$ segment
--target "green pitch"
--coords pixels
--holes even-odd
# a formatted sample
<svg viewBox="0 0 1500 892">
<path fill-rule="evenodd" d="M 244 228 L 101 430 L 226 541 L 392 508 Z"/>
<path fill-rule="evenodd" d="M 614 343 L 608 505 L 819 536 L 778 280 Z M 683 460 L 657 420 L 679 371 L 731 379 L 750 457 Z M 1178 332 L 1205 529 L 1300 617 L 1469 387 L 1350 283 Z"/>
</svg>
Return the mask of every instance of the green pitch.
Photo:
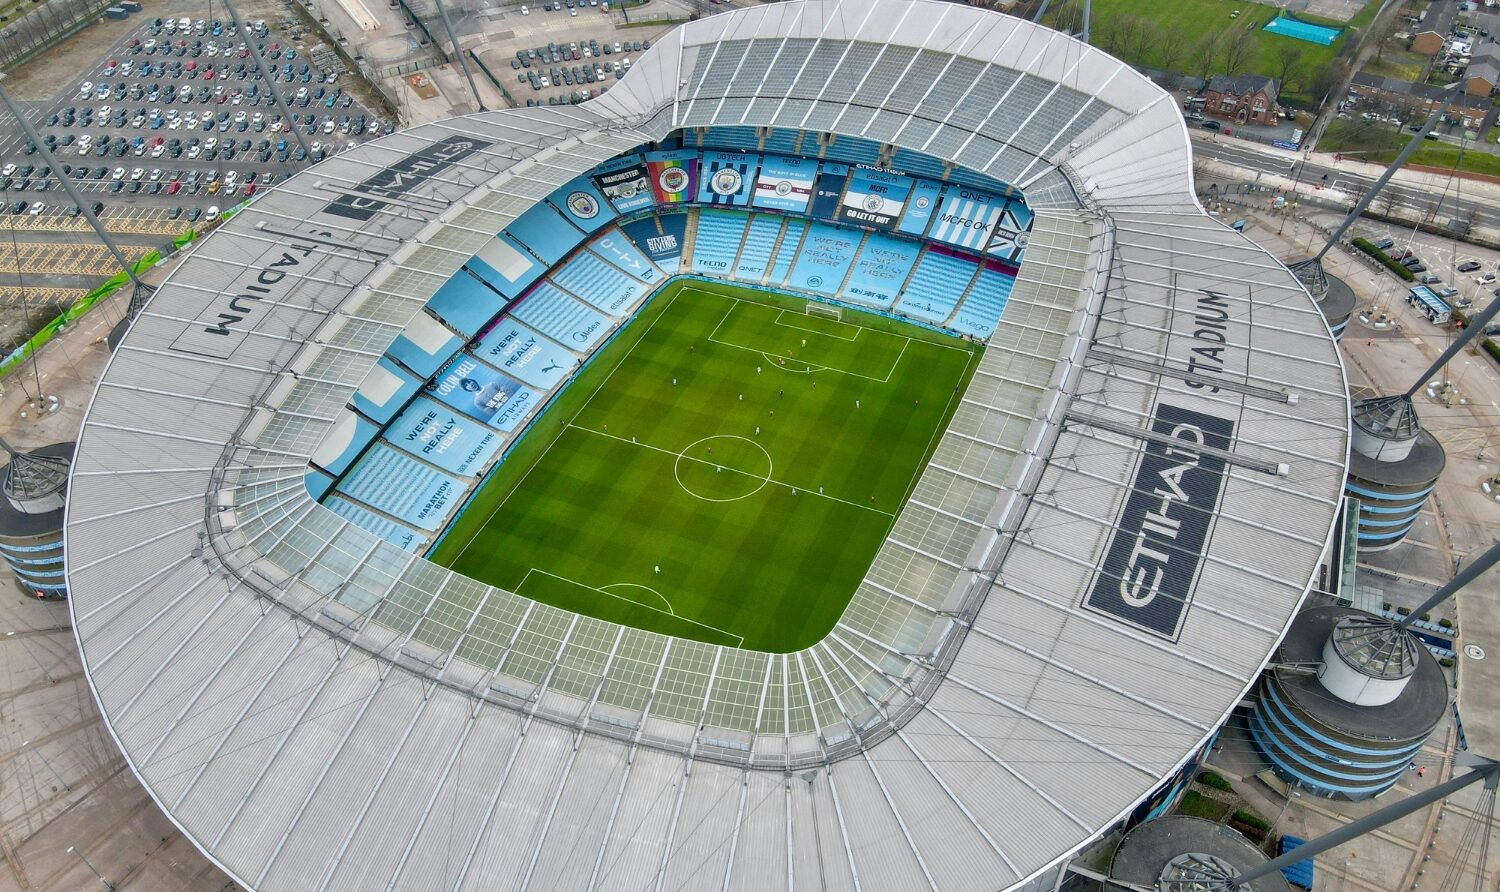
<svg viewBox="0 0 1500 892">
<path fill-rule="evenodd" d="M 844 321 L 805 314 L 806 300 L 692 280 L 670 282 L 556 400 L 488 479 L 431 557 L 465 575 L 566 610 L 681 637 L 772 652 L 799 650 L 820 640 L 837 622 L 953 411 L 982 347 L 881 317 L 845 312 Z"/>
</svg>

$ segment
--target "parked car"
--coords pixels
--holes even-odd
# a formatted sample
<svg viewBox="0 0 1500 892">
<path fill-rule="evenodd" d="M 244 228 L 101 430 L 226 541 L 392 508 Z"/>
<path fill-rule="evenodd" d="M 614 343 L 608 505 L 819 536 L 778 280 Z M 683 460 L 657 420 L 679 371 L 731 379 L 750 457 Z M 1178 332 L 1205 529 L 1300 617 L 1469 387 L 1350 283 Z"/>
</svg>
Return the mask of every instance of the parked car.
<svg viewBox="0 0 1500 892">
<path fill-rule="evenodd" d="M 1481 268 L 1481 263 L 1471 260 L 1460 264 L 1456 267 L 1458 272 L 1465 273 L 1475 271 Z"/>
</svg>

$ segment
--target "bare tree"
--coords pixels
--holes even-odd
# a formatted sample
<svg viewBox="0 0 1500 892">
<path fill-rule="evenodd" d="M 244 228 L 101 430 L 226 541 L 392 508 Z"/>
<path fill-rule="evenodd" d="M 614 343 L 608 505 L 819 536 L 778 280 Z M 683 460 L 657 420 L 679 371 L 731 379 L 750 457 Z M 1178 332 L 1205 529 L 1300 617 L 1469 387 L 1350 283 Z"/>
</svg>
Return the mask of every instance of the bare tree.
<svg viewBox="0 0 1500 892">
<path fill-rule="evenodd" d="M 1276 78 L 1281 84 L 1283 90 L 1289 90 L 1289 84 L 1292 76 L 1299 68 L 1304 56 L 1302 48 L 1292 41 L 1286 40 L 1278 43 L 1275 64 Z"/>
<path fill-rule="evenodd" d="M 1174 38 L 1158 42 L 1156 59 L 1162 69 L 1170 72 L 1174 71 L 1181 60 L 1185 48 L 1181 42 Z"/>
<path fill-rule="evenodd" d="M 1383 61 L 1383 53 L 1401 24 L 1401 14 L 1397 14 L 1390 14 L 1379 17 L 1372 23 L 1369 38 L 1375 45 L 1375 56 L 1378 61 Z M 1348 43 L 1355 43 L 1351 39 Z"/>
<path fill-rule="evenodd" d="M 1131 38 L 1128 52 L 1136 64 L 1146 65 L 1157 44 L 1157 31 L 1147 22 L 1136 17 L 1130 16 L 1133 27 L 1129 33 Z"/>
<path fill-rule="evenodd" d="M 1224 33 L 1222 56 L 1223 66 L 1227 74 L 1240 74 L 1242 68 L 1255 50 L 1255 37 L 1248 28 L 1238 27 Z"/>
<path fill-rule="evenodd" d="M 1219 46 L 1221 34 L 1217 32 L 1210 32 L 1196 43 L 1192 50 L 1193 64 L 1193 72 L 1200 78 L 1206 80 L 1213 74 L 1219 52 Z"/>
</svg>

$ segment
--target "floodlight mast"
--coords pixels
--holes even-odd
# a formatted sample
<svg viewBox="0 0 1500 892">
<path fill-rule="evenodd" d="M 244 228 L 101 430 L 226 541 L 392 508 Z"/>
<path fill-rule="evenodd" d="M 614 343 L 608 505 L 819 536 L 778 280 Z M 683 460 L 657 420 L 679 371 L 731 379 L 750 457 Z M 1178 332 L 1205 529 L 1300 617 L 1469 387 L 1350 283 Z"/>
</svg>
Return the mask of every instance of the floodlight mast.
<svg viewBox="0 0 1500 892">
<path fill-rule="evenodd" d="M 1300 845 L 1275 858 L 1245 872 L 1222 879 L 1217 887 L 1225 892 L 1249 888 L 1249 884 L 1286 867 L 1306 860 L 1442 799 L 1476 782 L 1483 781 L 1488 788 L 1495 789 L 1500 776 L 1500 762 L 1483 760 L 1471 772 L 1387 806 Z"/>
<path fill-rule="evenodd" d="M 1494 566 L 1500 559 L 1500 542 L 1496 542 L 1476 559 L 1463 568 L 1451 580 L 1415 609 L 1395 627 L 1399 630 L 1406 630 L 1420 617 Z M 1498 299 L 1494 304 L 1500 304 Z"/>
<path fill-rule="evenodd" d="M 1447 95 L 1444 101 L 1431 112 L 1420 131 L 1404 146 L 1395 159 L 1361 198 L 1314 258 L 1306 262 L 1320 264 L 1325 256 L 1369 206 L 1394 175 L 1401 168 L 1434 128 L 1444 112 L 1449 108 L 1458 95 L 1457 87 L 1461 85 L 1460 81 L 1443 88 Z"/>
<path fill-rule="evenodd" d="M 4 88 L 0 85 L 0 99 L 26 136 L 36 148 L 60 184 L 136 288 L 137 292 L 144 291 L 149 294 L 153 289 L 140 280 L 133 266 L 125 257 L 98 219 L 90 206 L 76 189 L 53 155 L 50 149 Z M 7 76 L 0 71 L 0 82 Z"/>
<path fill-rule="evenodd" d="M 1416 378 L 1403 396 L 1409 399 L 1435 374 L 1476 337 L 1480 335 L 1500 310 L 1500 300 L 1492 300 L 1483 311 L 1471 318 L 1463 331 L 1423 373 Z"/>
</svg>

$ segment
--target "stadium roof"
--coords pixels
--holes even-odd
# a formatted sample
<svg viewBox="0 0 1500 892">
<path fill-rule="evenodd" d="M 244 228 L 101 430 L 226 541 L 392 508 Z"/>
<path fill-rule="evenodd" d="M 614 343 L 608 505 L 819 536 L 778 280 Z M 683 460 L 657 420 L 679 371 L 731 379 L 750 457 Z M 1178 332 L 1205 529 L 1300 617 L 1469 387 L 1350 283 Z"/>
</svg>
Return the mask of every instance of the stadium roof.
<svg viewBox="0 0 1500 892">
<path fill-rule="evenodd" d="M 1203 211 L 1192 195 L 1189 138 L 1172 98 L 1121 62 L 1065 36 L 1014 18 L 946 2 L 776 3 L 698 20 L 663 37 L 616 88 L 585 106 L 494 111 L 421 126 L 335 156 L 262 195 L 193 251 L 135 322 L 102 378 L 82 431 L 68 505 L 67 567 L 77 639 L 106 723 L 145 787 L 184 833 L 239 882 L 256 889 L 1009 888 L 1040 874 L 1117 822 L 1205 743 L 1253 682 L 1303 598 L 1332 525 L 1345 472 L 1347 405 L 1342 365 L 1318 309 L 1280 262 Z M 451 273 L 532 203 L 611 156 L 686 126 L 767 125 L 854 134 L 939 156 L 1022 188 L 1037 217 L 1019 280 L 961 407 L 838 627 L 808 651 L 773 656 L 678 640 L 581 617 L 471 582 L 389 545 L 312 502 L 301 480 L 308 457 L 383 349 Z M 476 151 L 420 178 L 360 223 L 328 211 L 362 182 L 452 139 Z M 215 348 L 197 335 L 234 309 Z"/>
</svg>

